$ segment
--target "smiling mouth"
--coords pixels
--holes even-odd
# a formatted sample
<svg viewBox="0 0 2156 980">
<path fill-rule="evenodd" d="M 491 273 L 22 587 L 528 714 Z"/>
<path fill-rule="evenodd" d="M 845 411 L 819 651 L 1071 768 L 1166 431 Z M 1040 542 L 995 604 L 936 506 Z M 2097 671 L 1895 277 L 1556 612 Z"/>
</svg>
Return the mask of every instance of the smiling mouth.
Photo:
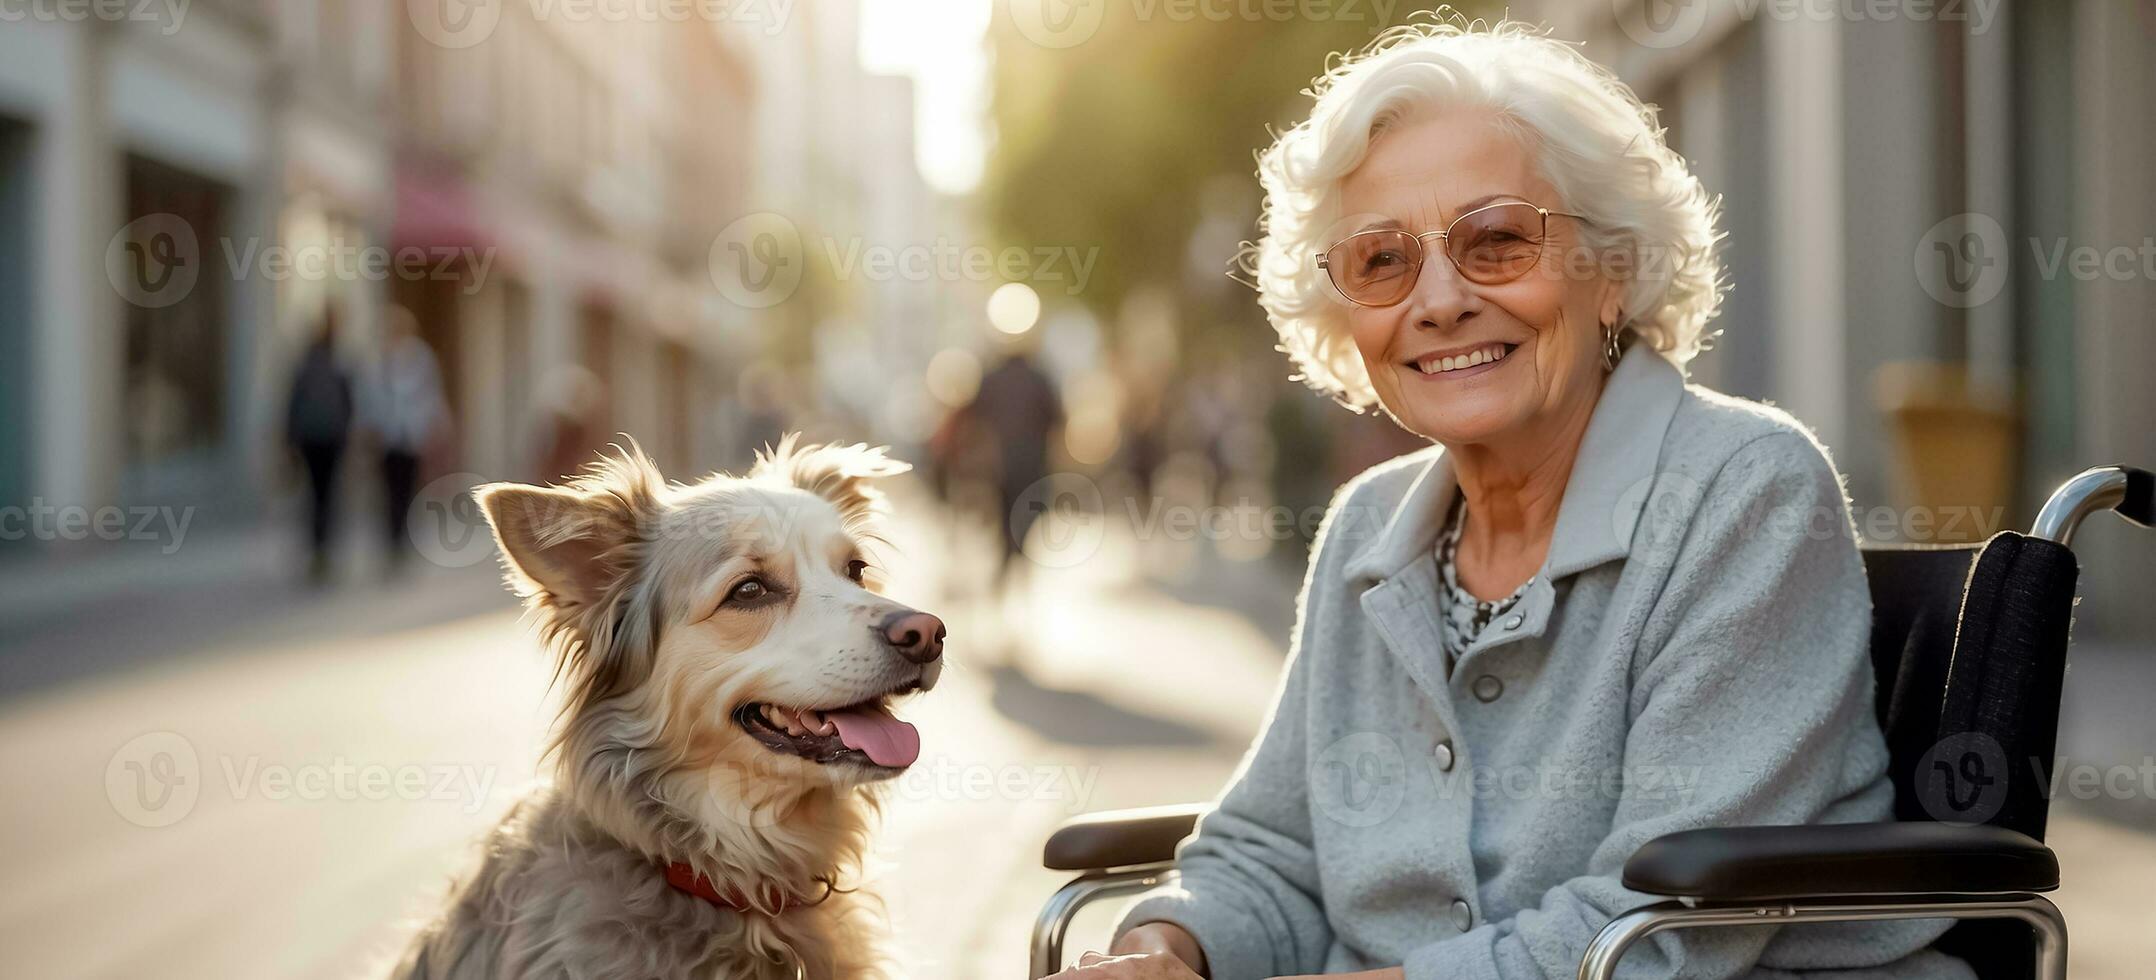
<svg viewBox="0 0 2156 980">
<path fill-rule="evenodd" d="M 1407 362 L 1408 366 L 1413 367 L 1425 375 L 1439 375 L 1462 371 L 1503 360 L 1517 349 L 1519 345 L 1500 342 L 1491 342 L 1477 347 L 1465 353 L 1446 356 L 1430 355 Z"/>
<path fill-rule="evenodd" d="M 890 714 L 891 699 L 922 689 L 918 679 L 870 699 L 842 707 L 822 708 L 794 708 L 762 702 L 746 703 L 733 712 L 735 723 L 766 748 L 825 765 L 852 765 L 895 773 L 908 767 L 918 758 L 920 747 L 917 729 Z"/>
</svg>

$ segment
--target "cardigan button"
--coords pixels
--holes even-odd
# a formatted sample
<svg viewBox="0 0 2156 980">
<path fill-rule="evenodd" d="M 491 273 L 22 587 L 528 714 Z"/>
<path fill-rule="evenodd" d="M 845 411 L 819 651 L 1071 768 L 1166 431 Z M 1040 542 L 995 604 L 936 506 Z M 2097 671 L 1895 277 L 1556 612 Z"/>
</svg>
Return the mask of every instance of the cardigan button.
<svg viewBox="0 0 2156 980">
<path fill-rule="evenodd" d="M 1472 689 L 1476 698 L 1484 703 L 1493 702 L 1499 698 L 1503 691 L 1503 685 L 1500 679 L 1492 675 L 1483 675 L 1474 680 Z"/>
<path fill-rule="evenodd" d="M 1464 899 L 1456 899 L 1451 905 L 1451 913 L 1453 924 L 1463 933 L 1469 931 L 1473 924 L 1473 915 L 1471 907 Z"/>
<path fill-rule="evenodd" d="M 1520 614 L 1515 614 L 1507 619 L 1504 625 L 1506 630 L 1518 630 L 1524 623 L 1524 616 Z"/>
<path fill-rule="evenodd" d="M 1435 762 L 1440 772 L 1450 772 L 1455 764 L 1455 753 L 1451 742 L 1448 740 L 1439 742 L 1434 749 L 1434 756 Z"/>
</svg>

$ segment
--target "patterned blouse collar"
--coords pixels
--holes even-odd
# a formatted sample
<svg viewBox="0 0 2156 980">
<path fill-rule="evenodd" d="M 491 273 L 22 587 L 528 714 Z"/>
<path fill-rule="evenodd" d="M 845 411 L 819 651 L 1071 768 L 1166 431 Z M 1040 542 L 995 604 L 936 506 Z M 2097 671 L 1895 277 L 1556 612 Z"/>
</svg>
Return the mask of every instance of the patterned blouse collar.
<svg viewBox="0 0 2156 980">
<path fill-rule="evenodd" d="M 1456 567 L 1456 556 L 1464 522 L 1465 505 L 1462 497 L 1456 494 L 1445 525 L 1439 536 L 1436 558 L 1443 593 L 1440 604 L 1442 611 L 1442 634 L 1448 665 L 1456 661 L 1489 624 L 1517 604 L 1535 580 L 1531 576 L 1506 597 L 1493 601 L 1480 600 L 1459 583 Z"/>
</svg>

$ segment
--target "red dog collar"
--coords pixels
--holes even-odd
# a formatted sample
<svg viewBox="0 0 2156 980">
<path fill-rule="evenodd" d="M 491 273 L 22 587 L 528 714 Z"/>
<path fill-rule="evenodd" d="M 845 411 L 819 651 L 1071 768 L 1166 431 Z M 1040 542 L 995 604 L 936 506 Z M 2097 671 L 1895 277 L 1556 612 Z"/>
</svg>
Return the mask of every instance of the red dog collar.
<svg viewBox="0 0 2156 980">
<path fill-rule="evenodd" d="M 665 867 L 665 879 L 671 887 L 721 907 L 744 913 L 781 914 L 796 905 L 789 894 L 777 884 L 768 881 L 762 884 L 764 903 L 760 906 L 750 901 L 748 896 L 738 887 L 730 886 L 722 892 L 707 876 L 700 874 L 687 863 L 673 862 Z"/>
</svg>

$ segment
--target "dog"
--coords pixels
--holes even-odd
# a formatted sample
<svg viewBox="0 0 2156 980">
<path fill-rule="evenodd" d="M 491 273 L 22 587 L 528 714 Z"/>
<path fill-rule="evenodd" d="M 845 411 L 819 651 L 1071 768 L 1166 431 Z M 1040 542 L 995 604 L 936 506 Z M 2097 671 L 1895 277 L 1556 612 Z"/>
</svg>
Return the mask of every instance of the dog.
<svg viewBox="0 0 2156 980">
<path fill-rule="evenodd" d="M 945 628 L 937 618 L 887 599 L 865 553 L 889 507 L 874 482 L 911 468 L 866 445 L 801 445 L 796 433 L 760 454 L 744 477 L 716 475 L 694 485 L 670 484 L 633 443 L 598 461 L 562 488 L 495 483 L 474 491 L 500 547 L 506 574 L 554 652 L 564 704 L 548 749 L 553 778 L 523 798 L 485 840 L 477 869 L 453 886 L 446 907 L 420 930 L 393 971 L 399 978 L 812 978 L 888 977 L 884 908 L 857 883 L 880 804 L 878 784 L 904 771 L 920 753 L 917 730 L 890 713 L 893 702 L 933 687 L 941 671 Z"/>
</svg>

